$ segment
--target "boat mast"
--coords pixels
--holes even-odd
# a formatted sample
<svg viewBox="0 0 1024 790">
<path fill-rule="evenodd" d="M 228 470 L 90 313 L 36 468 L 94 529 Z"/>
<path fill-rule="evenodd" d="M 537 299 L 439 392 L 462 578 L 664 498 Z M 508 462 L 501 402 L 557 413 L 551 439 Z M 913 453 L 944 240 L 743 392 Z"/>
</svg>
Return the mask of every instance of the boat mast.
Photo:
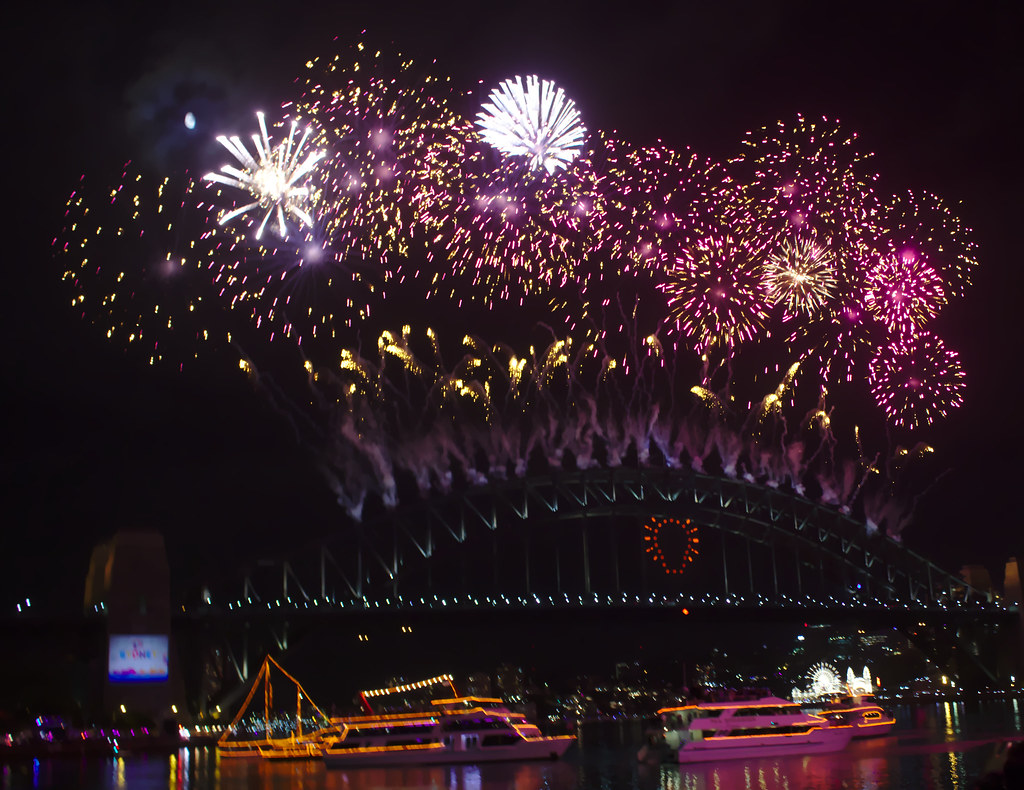
<svg viewBox="0 0 1024 790">
<path fill-rule="evenodd" d="M 272 704 L 272 694 L 270 678 L 269 663 L 265 663 L 265 704 L 264 708 L 265 728 L 265 739 L 270 741 L 270 731 L 269 710 Z"/>
</svg>

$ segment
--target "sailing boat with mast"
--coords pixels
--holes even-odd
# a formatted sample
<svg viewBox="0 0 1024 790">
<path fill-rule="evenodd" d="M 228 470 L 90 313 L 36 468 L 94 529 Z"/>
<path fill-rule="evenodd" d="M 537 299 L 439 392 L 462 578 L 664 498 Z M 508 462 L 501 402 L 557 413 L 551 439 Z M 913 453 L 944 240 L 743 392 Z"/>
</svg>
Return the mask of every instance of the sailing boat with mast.
<svg viewBox="0 0 1024 790">
<path fill-rule="evenodd" d="M 228 758 L 253 757 L 275 760 L 319 759 L 321 755 L 321 733 L 330 728 L 330 721 L 315 704 L 296 679 L 286 672 L 276 660 L 269 656 L 265 660 L 242 706 L 232 722 L 218 741 L 217 748 L 219 756 Z M 294 684 L 295 694 L 294 717 L 289 709 L 275 707 L 273 680 L 271 674 L 272 666 L 289 682 L 284 684 L 287 690 Z M 262 711 L 250 709 L 257 691 L 261 686 L 263 691 Z M 279 687 L 278 699 L 282 697 Z M 302 710 L 306 702 L 306 713 Z"/>
</svg>

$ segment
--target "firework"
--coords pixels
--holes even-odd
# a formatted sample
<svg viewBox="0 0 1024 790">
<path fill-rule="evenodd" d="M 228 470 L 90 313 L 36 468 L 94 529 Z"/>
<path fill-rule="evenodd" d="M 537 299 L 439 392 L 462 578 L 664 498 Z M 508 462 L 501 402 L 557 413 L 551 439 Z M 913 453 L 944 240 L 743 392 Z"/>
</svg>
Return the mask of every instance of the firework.
<svg viewBox="0 0 1024 790">
<path fill-rule="evenodd" d="M 535 76 L 527 76 L 525 87 L 521 76 L 516 76 L 501 83 L 490 95 L 477 117 L 476 124 L 483 140 L 510 158 L 525 157 L 527 166 L 531 170 L 545 169 L 549 175 L 566 167 L 581 151 L 586 134 L 574 102 L 550 80 L 541 80 Z"/>
<path fill-rule="evenodd" d="M 798 237 L 784 242 L 768 254 L 764 267 L 764 278 L 766 294 L 770 303 L 782 305 L 788 315 L 800 312 L 812 316 L 825 308 L 835 294 L 838 285 L 833 257 L 830 251 L 808 238 Z"/>
<path fill-rule="evenodd" d="M 677 152 L 663 146 L 635 147 L 606 133 L 598 133 L 592 137 L 592 167 L 598 175 L 605 215 L 593 238 L 589 255 L 616 265 L 616 271 L 624 271 L 631 262 L 641 266 L 662 267 L 674 259 L 681 249 L 712 229 L 722 227 L 721 205 L 728 199 L 724 172 L 712 162 L 690 151 Z"/>
<path fill-rule="evenodd" d="M 739 343 L 750 339 L 763 329 L 767 311 L 757 264 L 759 252 L 747 242 L 728 236 L 708 236 L 685 250 L 674 266 L 665 273 L 665 280 L 658 285 L 668 296 L 668 306 L 670 317 L 701 353 L 712 347 L 730 349 Z"/>
<path fill-rule="evenodd" d="M 399 54 L 386 54 L 359 43 L 351 55 L 320 58 L 309 61 L 300 99 L 284 107 L 299 118 L 311 118 L 317 126 L 316 144 L 330 151 L 322 166 L 324 177 L 321 234 L 338 257 L 352 256 L 385 267 L 391 259 L 408 256 L 412 239 L 428 218 L 422 209 L 428 205 L 436 215 L 448 212 L 451 192 L 457 189 L 465 153 L 466 124 L 449 108 L 453 90 L 450 79 L 423 72 Z"/>
<path fill-rule="evenodd" d="M 799 115 L 795 123 L 778 122 L 774 130 L 763 129 L 759 138 L 750 133 L 743 142 L 746 147 L 744 154 L 730 162 L 730 169 L 736 179 L 739 193 L 735 220 L 754 223 L 754 228 L 761 237 L 783 239 L 801 231 L 815 233 L 822 244 L 832 251 L 838 267 L 857 266 L 861 259 L 859 248 L 884 234 L 880 218 L 882 207 L 873 189 L 878 176 L 866 168 L 871 155 L 860 150 L 856 134 L 847 133 L 837 122 L 826 119 L 814 122 Z"/>
<path fill-rule="evenodd" d="M 343 265 L 344 256 L 331 248 L 315 229 L 285 239 L 274 237 L 271 242 L 256 244 L 243 233 L 208 225 L 201 238 L 215 253 L 209 267 L 216 293 L 221 302 L 270 340 L 288 339 L 312 353 L 314 342 L 321 340 L 331 354 L 330 344 L 336 342 L 340 332 L 370 317 L 379 286 L 359 270 Z"/>
<path fill-rule="evenodd" d="M 682 520 L 674 518 L 651 518 L 644 526 L 644 549 L 660 567 L 665 574 L 672 575 L 683 573 L 686 567 L 693 562 L 699 552 L 699 539 L 696 526 L 688 519 Z M 681 533 L 677 536 L 668 535 L 674 531 Z"/>
<path fill-rule="evenodd" d="M 930 332 L 922 330 L 911 337 L 899 340 L 879 350 L 869 365 L 869 383 L 876 401 L 894 425 L 911 430 L 934 422 L 963 403 L 964 373 L 956 352 L 947 348 L 941 340 Z"/>
<path fill-rule="evenodd" d="M 443 255 L 452 264 L 453 274 L 470 279 L 469 298 L 510 299 L 566 283 L 584 258 L 589 241 L 603 221 L 603 203 L 598 180 L 587 155 L 577 157 L 570 167 L 551 174 L 529 170 L 514 162 L 496 160 L 493 152 L 473 145 L 463 168 L 462 188 L 455 203 L 439 213 L 433 205 L 429 217 L 438 228 L 430 256 Z"/>
<path fill-rule="evenodd" d="M 937 197 L 908 193 L 883 206 L 857 139 L 830 121 L 784 123 L 744 140 L 744 154 L 724 165 L 660 144 L 638 147 L 609 134 L 584 130 L 577 107 L 553 84 L 535 77 L 508 79 L 488 96 L 474 122 L 451 109 L 469 94 L 402 57 L 358 45 L 353 53 L 310 61 L 276 128 L 260 113 L 252 146 L 237 137 L 219 138 L 236 162 L 206 176 L 208 188 L 197 193 L 189 179 L 152 182 L 127 171 L 122 186 L 96 200 L 79 191 L 72 199 L 62 240 L 74 305 L 123 345 L 142 345 L 154 362 L 168 355 L 167 338 L 204 339 L 211 308 L 222 334 L 247 348 L 242 368 L 271 391 L 288 377 L 260 376 L 261 361 L 295 354 L 308 393 L 279 392 L 275 404 L 302 413 L 293 423 L 320 445 L 339 500 L 358 519 L 367 494 L 390 508 L 409 479 L 423 494 L 526 475 L 535 463 L 557 469 L 663 464 L 821 493 L 822 501 L 848 509 L 879 465 L 843 467 L 832 459 L 833 384 L 868 387 L 892 424 L 911 430 L 927 425 L 962 402 L 963 375 L 956 355 L 924 329 L 949 297 L 961 293 L 977 260 L 967 233 Z M 395 315 L 426 316 L 432 308 L 451 334 L 447 346 L 431 331 L 381 331 Z M 651 555 L 666 568 L 668 542 L 692 534 L 662 520 L 648 526 Z M 299 351 L 250 347 L 252 338 L 294 341 Z M 749 359 L 775 379 L 766 388 L 761 372 L 744 381 Z M 497 327 L 487 341 L 476 334 L 484 323 Z"/>
<path fill-rule="evenodd" d="M 258 158 L 253 157 L 238 136 L 216 138 L 242 164 L 242 169 L 229 165 L 222 166 L 220 173 L 207 173 L 205 180 L 233 187 L 248 193 L 254 200 L 223 213 L 218 222 L 223 225 L 254 210 L 264 211 L 263 218 L 253 235 L 259 241 L 271 216 L 276 218 L 278 234 L 284 238 L 287 234 L 285 216 L 289 215 L 310 227 L 314 221 L 305 207 L 311 191 L 303 181 L 325 155 L 323 151 L 308 153 L 303 159 L 303 151 L 311 131 L 308 127 L 296 142 L 297 122 L 292 122 L 287 139 L 272 147 L 263 112 L 257 115 L 261 134 L 251 136 Z"/>
<path fill-rule="evenodd" d="M 911 333 L 936 314 L 947 301 L 940 276 L 916 253 L 908 248 L 899 253 L 888 255 L 879 260 L 868 274 L 865 301 L 869 309 L 892 331 L 902 334 Z"/>
<path fill-rule="evenodd" d="M 829 309 L 815 316 L 813 321 L 797 323 L 791 330 L 786 340 L 787 346 L 801 356 L 809 356 L 809 362 L 803 366 L 806 371 L 815 373 L 824 389 L 829 383 L 848 384 L 863 376 L 864 366 L 878 347 L 888 342 L 889 332 L 865 306 L 859 290 L 841 286 L 837 295 L 829 305 Z"/>
<path fill-rule="evenodd" d="M 977 247 L 971 237 L 971 231 L 940 197 L 930 193 L 909 190 L 896 196 L 886 205 L 884 214 L 885 244 L 892 253 L 899 254 L 909 250 L 919 257 L 926 259 L 941 275 L 944 288 L 950 296 L 963 296 L 966 288 L 970 284 L 972 273 L 977 264 Z"/>
<path fill-rule="evenodd" d="M 84 178 L 68 200 L 63 233 L 56 239 L 65 267 L 63 278 L 72 293 L 72 306 L 87 320 L 101 328 L 109 340 L 126 349 L 140 349 L 152 365 L 167 360 L 178 364 L 195 357 L 215 336 L 217 305 L 206 271 L 212 251 L 191 239 L 189 231 L 202 219 L 192 208 L 197 187 L 193 179 L 150 178 L 128 163 L 114 188 L 97 188 Z"/>
</svg>

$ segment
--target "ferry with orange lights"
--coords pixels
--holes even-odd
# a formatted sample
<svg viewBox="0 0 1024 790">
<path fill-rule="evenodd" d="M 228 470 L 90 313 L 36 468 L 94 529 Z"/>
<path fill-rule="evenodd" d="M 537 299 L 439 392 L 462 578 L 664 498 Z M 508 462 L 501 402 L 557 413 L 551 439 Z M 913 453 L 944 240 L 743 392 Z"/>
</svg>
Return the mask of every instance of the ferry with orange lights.
<svg viewBox="0 0 1024 790">
<path fill-rule="evenodd" d="M 574 741 L 575 736 L 545 736 L 522 714 L 511 711 L 500 699 L 471 696 L 434 700 L 427 710 L 419 712 L 380 714 L 331 720 L 337 728 L 338 736 L 325 738 L 322 751 L 324 763 L 329 767 L 537 760 L 560 758 Z"/>
<path fill-rule="evenodd" d="M 834 725 L 853 727 L 853 738 L 858 739 L 881 736 L 889 733 L 895 725 L 895 719 L 876 703 L 872 695 L 853 695 L 837 698 L 819 710 L 807 709 L 827 719 Z"/>
<path fill-rule="evenodd" d="M 778 755 L 821 753 L 839 751 L 847 746 L 854 734 L 854 726 L 831 722 L 826 718 L 801 709 L 798 704 L 777 697 L 766 697 L 761 699 L 700 703 L 662 709 L 658 711 L 662 724 L 661 742 L 657 746 L 667 761 L 683 763 L 705 762 L 726 759 L 744 759 Z"/>
</svg>

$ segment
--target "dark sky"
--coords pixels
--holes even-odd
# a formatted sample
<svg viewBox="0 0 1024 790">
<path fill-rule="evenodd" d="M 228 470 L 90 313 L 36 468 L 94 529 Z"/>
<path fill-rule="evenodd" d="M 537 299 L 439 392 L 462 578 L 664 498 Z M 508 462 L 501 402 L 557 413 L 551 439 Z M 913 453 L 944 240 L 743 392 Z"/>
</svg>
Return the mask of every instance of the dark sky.
<svg viewBox="0 0 1024 790">
<path fill-rule="evenodd" d="M 929 189 L 956 204 L 980 247 L 981 264 L 967 298 L 941 315 L 938 331 L 961 352 L 968 377 L 967 405 L 931 435 L 944 481 L 926 496 L 905 542 L 953 569 L 968 561 L 998 567 L 1024 543 L 1018 505 L 1022 430 L 1020 217 L 1023 15 L 1018 4 L 895 3 L 891 4 L 753 3 L 625 4 L 630 13 L 602 14 L 594 4 L 256 3 L 180 3 L 156 11 L 147 4 L 22 4 L 8 22 L 6 129 L 10 176 L 3 320 L 5 387 L 0 608 L 6 614 L 18 599 L 78 599 L 91 546 L 121 527 L 155 526 L 164 532 L 178 574 L 238 552 L 271 550 L 344 523 L 341 511 L 285 422 L 233 370 L 155 371 L 107 343 L 69 311 L 49 242 L 60 229 L 64 201 L 80 174 L 110 173 L 129 157 L 154 167 L 169 166 L 197 146 L 182 129 L 179 109 L 187 105 L 212 126 L 280 104 L 307 58 L 332 51 L 332 36 L 348 44 L 362 29 L 471 86 L 519 73 L 539 73 L 565 86 L 594 128 L 615 129 L 635 143 L 663 142 L 722 159 L 736 152 L 744 132 L 796 114 L 836 117 L 862 137 L 888 190 Z"/>
</svg>

